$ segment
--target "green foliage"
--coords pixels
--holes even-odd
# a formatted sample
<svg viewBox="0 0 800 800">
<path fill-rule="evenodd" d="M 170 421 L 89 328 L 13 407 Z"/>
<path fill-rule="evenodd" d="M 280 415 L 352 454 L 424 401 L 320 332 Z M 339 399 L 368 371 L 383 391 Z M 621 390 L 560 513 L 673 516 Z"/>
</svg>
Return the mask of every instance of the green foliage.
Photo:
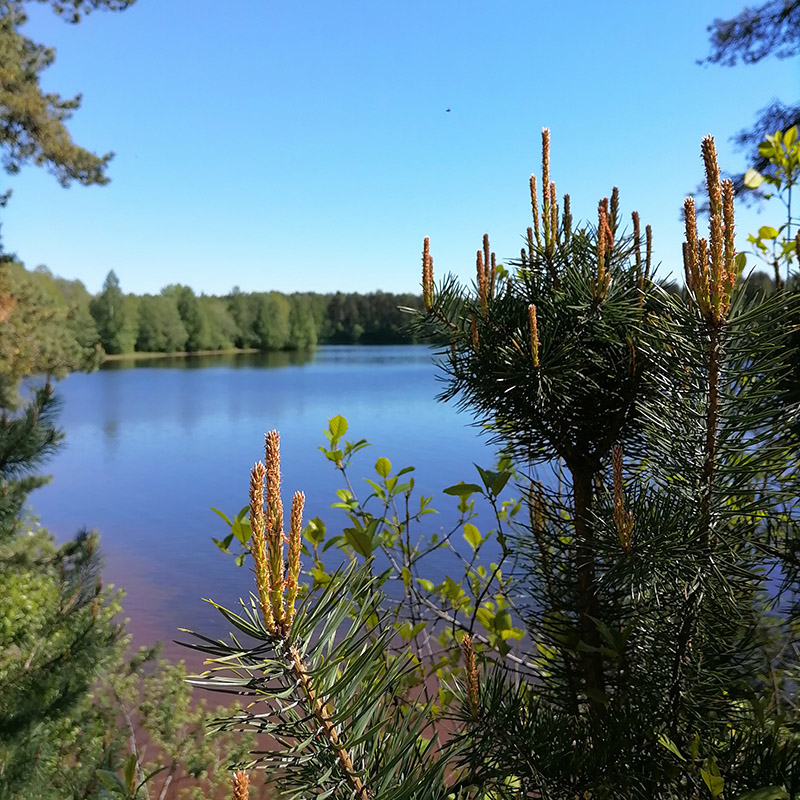
<svg viewBox="0 0 800 800">
<path fill-rule="evenodd" d="M 162 295 L 168 298 L 174 302 L 187 334 L 185 345 L 186 350 L 191 352 L 211 349 L 211 328 L 208 314 L 190 287 L 178 285 L 169 285 L 162 290 Z"/>
<path fill-rule="evenodd" d="M 108 274 L 104 283 L 102 292 L 90 302 L 90 311 L 96 325 L 102 349 L 108 354 L 118 354 L 132 351 L 137 334 L 137 316 L 134 302 L 123 294 L 118 277 L 112 269 Z"/>
<path fill-rule="evenodd" d="M 85 185 L 107 183 L 106 169 L 112 154 L 98 156 L 74 144 L 65 123 L 80 104 L 80 96 L 66 100 L 51 92 L 42 92 L 39 75 L 54 62 L 55 51 L 25 37 L 20 31 L 26 20 L 24 0 L 3 0 L 0 6 L 0 147 L 3 152 L 3 165 L 8 173 L 16 174 L 25 163 L 47 166 L 63 186 L 69 185 L 73 180 Z M 56 13 L 71 22 L 78 22 L 83 14 L 98 8 L 121 10 L 131 5 L 135 0 L 78 0 L 67 2 L 53 0 L 50 4 Z"/>
<path fill-rule="evenodd" d="M 426 738 L 429 707 L 404 708 L 393 701 L 406 673 L 414 668 L 414 657 L 407 648 L 386 664 L 385 655 L 393 636 L 393 629 L 377 628 L 382 598 L 368 566 L 350 566 L 332 576 L 315 600 L 300 607 L 288 638 L 282 639 L 266 631 L 255 604 L 243 604 L 241 615 L 217 606 L 226 619 L 239 631 L 230 644 L 195 635 L 199 643 L 190 646 L 235 669 L 234 677 L 225 677 L 219 669 L 192 680 L 193 685 L 236 692 L 257 701 L 258 707 L 217 723 L 224 729 L 248 729 L 281 742 L 282 749 L 261 754 L 257 759 L 282 790 L 303 796 L 314 786 L 314 793 L 333 798 L 368 797 L 417 800 L 447 797 L 443 785 L 445 762 L 436 756 L 436 740 Z M 241 633 L 255 644 L 243 647 L 238 638 Z"/>
<path fill-rule="evenodd" d="M 286 297 L 277 292 L 257 293 L 254 297 L 254 330 L 259 348 L 263 350 L 278 350 L 283 349 L 289 344 L 290 328 L 290 303 Z"/>
<path fill-rule="evenodd" d="M 464 287 L 449 277 L 434 288 L 428 260 L 423 278 L 427 308 L 417 316 L 418 335 L 447 340 L 439 355 L 447 399 L 457 399 L 503 449 L 496 466 L 444 490 L 459 518 L 449 531 L 431 525 L 431 497 L 414 498 L 413 468 L 398 469 L 382 455 L 361 491 L 350 480 L 351 461 L 368 443 L 347 439 L 348 423 L 341 415 L 330 419 L 322 452 L 344 479 L 335 504 L 347 519 L 335 534 L 318 518 L 304 530 L 310 581 L 303 609 L 285 639 L 266 636 L 255 597 L 239 615 L 220 609 L 231 624 L 257 644 L 203 641 L 199 648 L 236 667 L 235 680 L 208 676 L 208 686 L 240 687 L 265 700 L 270 714 L 236 719 L 275 737 L 279 751 L 265 759 L 299 795 L 330 787 L 332 796 L 396 796 L 383 788 L 386 708 L 400 708 L 405 721 L 418 719 L 435 777 L 423 789 L 433 797 L 651 798 L 676 799 L 796 796 L 800 791 L 800 744 L 795 696 L 799 667 L 792 591 L 796 585 L 800 478 L 794 466 L 800 408 L 784 382 L 800 355 L 788 335 L 799 308 L 796 297 L 780 291 L 765 299 L 748 295 L 746 284 L 734 285 L 741 259 L 721 248 L 703 270 L 717 269 L 715 283 L 682 294 L 666 291 L 652 278 L 635 215 L 631 233 L 620 222 L 617 193 L 600 204 L 598 224 L 573 227 L 566 200 L 562 216 L 549 202 L 535 220 L 520 258 L 498 266 L 485 238 L 475 287 Z M 339 744 L 315 732 L 312 697 L 320 697 L 341 729 Z M 222 545 L 239 541 L 241 562 L 253 547 L 243 508 Z M 420 796 L 419 769 L 414 762 L 390 789 L 399 796 Z M 303 695 L 290 656 L 293 643 L 300 645 L 315 693 Z M 352 747 L 363 794 L 337 752 Z M 442 578 L 426 559 L 435 552 L 452 558 Z M 786 580 L 786 593 L 776 587 L 776 563 Z M 368 678 L 359 695 L 357 674 Z M 482 667 L 469 667 L 475 650 Z"/>
<path fill-rule="evenodd" d="M 0 800 L 99 800 L 115 796 L 138 800 L 149 797 L 147 785 L 160 776 L 160 796 L 196 800 L 217 796 L 230 783 L 221 758 L 254 745 L 248 737 L 232 739 L 202 735 L 210 714 L 204 703 L 192 704 L 182 665 L 154 664 L 153 652 L 139 653 L 130 663 L 123 658 L 129 642 L 119 621 L 121 595 L 101 586 L 97 535 L 84 531 L 61 546 L 22 511 L 29 492 L 47 480 L 36 473 L 62 438 L 54 423 L 58 407 L 50 380 L 72 370 L 96 368 L 101 353 L 99 340 L 110 353 L 132 350 L 137 334 L 137 299 L 123 296 L 114 272 L 110 273 L 101 295 L 91 301 L 82 283 L 54 278 L 45 267 L 28 273 L 8 257 L 0 258 Z M 53 62 L 54 52 L 20 35 L 26 4 L 20 0 L 0 1 L 0 146 L 6 171 L 15 174 L 25 162 L 48 166 L 61 183 L 105 184 L 109 155 L 98 157 L 74 144 L 64 124 L 80 102 L 41 92 L 39 73 Z M 97 8 L 120 10 L 132 5 L 133 0 L 42 0 L 70 23 Z M 179 337 L 168 329 L 175 319 L 152 320 L 164 311 L 163 304 L 147 317 L 151 336 L 163 335 L 170 346 Z M 23 403 L 17 392 L 20 381 L 35 374 L 47 377 Z M 137 736 L 148 740 L 146 753 Z"/>
<path fill-rule="evenodd" d="M 18 525 L 23 507 L 30 492 L 46 483 L 48 479 L 36 474 L 37 469 L 52 455 L 62 436 L 54 424 L 58 411 L 58 403 L 49 384 L 34 391 L 28 403 L 14 414 L 7 410 L 0 417 L 0 543 L 18 533 Z"/>
<path fill-rule="evenodd" d="M 288 298 L 291 304 L 289 317 L 290 327 L 288 346 L 294 349 L 302 350 L 313 349 L 318 343 L 317 329 L 313 314 L 311 301 L 308 295 L 295 293 Z"/>
<path fill-rule="evenodd" d="M 236 332 L 234 343 L 237 348 L 249 348 L 256 347 L 258 343 L 254 328 L 255 316 L 255 309 L 251 295 L 242 292 L 237 285 L 226 298 L 229 312 L 236 327 Z"/>
<path fill-rule="evenodd" d="M 708 321 L 690 301 L 666 293 L 643 272 L 637 232 L 626 234 L 612 211 L 604 246 L 596 242 L 604 225 L 602 208 L 598 227 L 570 232 L 567 218 L 535 241 L 530 233 L 528 250 L 479 295 L 448 280 L 441 285 L 423 322 L 450 337 L 451 348 L 442 353 L 441 364 L 449 379 L 444 397 L 457 397 L 514 457 L 530 505 L 530 523 L 510 536 L 524 574 L 525 592 L 514 603 L 541 655 L 535 694 L 508 687 L 503 673 L 491 673 L 481 725 L 468 731 L 476 786 L 501 780 L 493 766 L 518 749 L 542 755 L 531 764 L 517 763 L 525 787 L 547 795 L 693 797 L 698 789 L 654 747 L 664 732 L 681 745 L 696 737 L 712 750 L 726 782 L 742 790 L 756 787 L 751 759 L 770 742 L 783 749 L 757 781 L 796 783 L 797 744 L 775 732 L 785 723 L 780 713 L 767 719 L 746 713 L 750 697 L 778 707 L 793 693 L 791 681 L 770 686 L 760 675 L 777 675 L 776 654 L 795 640 L 792 626 L 760 616 L 771 603 L 763 576 L 772 566 L 774 539 L 791 534 L 794 524 L 786 515 L 799 496 L 796 475 L 784 481 L 793 415 L 774 379 L 798 356 L 784 351 L 787 318 L 778 301 L 755 304 L 735 294 L 730 316 L 722 323 Z M 697 775 L 712 793 L 721 793 L 720 774 L 707 767 Z M 553 754 L 568 741 L 579 742 L 575 756 L 559 764 Z M 747 743 L 732 745 L 731 731 L 742 731 Z"/>
<path fill-rule="evenodd" d="M 730 66 L 740 64 L 754 64 L 772 56 L 781 59 L 794 56 L 800 47 L 800 3 L 795 0 L 767 0 L 756 6 L 747 6 L 737 15 L 728 19 L 715 19 L 708 29 L 711 48 L 709 56 L 700 62 Z M 738 148 L 746 153 L 747 163 L 764 175 L 774 171 L 769 159 L 760 152 L 760 146 L 766 136 L 777 130 L 786 131 L 800 123 L 800 105 L 784 103 L 775 97 L 758 112 L 754 124 L 740 131 L 731 138 Z M 747 191 L 746 175 L 734 175 L 736 193 L 748 204 L 759 201 L 759 195 Z"/>
<path fill-rule="evenodd" d="M 97 536 L 84 534 L 58 549 L 45 531 L 33 528 L 0 546 L 0 690 L 0 799 L 5 800 L 99 800 L 110 795 L 142 800 L 147 785 L 154 782 L 178 800 L 214 797 L 228 785 L 227 758 L 241 758 L 256 744 L 251 737 L 203 734 L 207 724 L 224 709 L 209 710 L 204 701 L 193 702 L 184 666 L 156 659 L 156 651 L 141 649 L 129 662 L 124 656 L 130 642 L 119 622 L 120 594 L 99 587 Z"/>
<path fill-rule="evenodd" d="M 792 215 L 792 191 L 800 179 L 800 142 L 798 138 L 798 129 L 796 125 L 788 129 L 785 133 L 779 130 L 767 136 L 759 146 L 759 154 L 768 161 L 772 170 L 762 173 L 753 168 L 748 169 L 744 176 L 745 186 L 752 191 L 760 190 L 761 196 L 766 200 L 778 196 L 786 210 L 786 222 L 778 228 L 762 225 L 757 234 L 748 236 L 748 240 L 754 247 L 754 252 L 774 269 L 776 285 L 780 287 L 783 283 L 780 272 L 781 265 L 786 266 L 786 283 L 788 284 L 790 266 L 797 254 L 798 244 L 792 234 L 792 225 L 798 222 Z"/>
<path fill-rule="evenodd" d="M 125 797 L 143 799 L 146 782 L 156 777 L 178 789 L 172 796 L 186 799 L 213 796 L 229 781 L 222 762 L 231 754 L 253 747 L 251 739 L 201 735 L 212 714 L 203 703 L 192 703 L 183 665 L 153 664 L 153 654 L 140 653 L 130 664 L 123 658 L 129 643 L 120 620 L 120 594 L 102 587 L 97 534 L 84 532 L 61 546 L 22 511 L 29 492 L 47 480 L 37 473 L 62 438 L 55 425 L 58 404 L 50 384 L 43 385 L 16 413 L 6 408 L 0 416 L 0 678 L 0 800 L 99 800 L 122 786 Z M 147 750 L 136 744 L 136 736 L 148 740 Z"/>
<path fill-rule="evenodd" d="M 756 274 L 749 279 L 748 288 L 757 281 L 763 288 L 764 293 L 787 292 L 786 302 L 780 310 L 776 322 L 785 332 L 785 350 L 788 367 L 779 378 L 780 391 L 774 400 L 791 414 L 791 409 L 800 399 L 800 362 L 794 355 L 800 345 L 800 313 L 797 309 L 797 300 L 800 283 L 792 273 L 792 267 L 800 253 L 800 234 L 791 230 L 799 221 L 793 216 L 792 192 L 800 176 L 800 145 L 798 141 L 797 126 L 793 126 L 784 133 L 779 130 L 767 135 L 758 148 L 767 165 L 763 173 L 751 168 L 746 174 L 751 188 L 762 193 L 764 199 L 778 198 L 785 207 L 786 222 L 779 227 L 762 226 L 756 235 L 751 234 L 748 238 L 756 255 L 772 267 L 774 278 L 767 286 Z M 794 423 L 795 434 L 800 433 L 800 419 Z"/>
<path fill-rule="evenodd" d="M 0 384 L 0 407 L 15 408 L 18 402 L 17 390 L 21 379 L 31 373 L 61 378 L 70 371 L 95 369 L 99 363 L 100 351 L 92 336 L 92 323 L 85 329 L 86 306 L 80 301 L 68 303 L 57 284 L 41 273 L 30 273 L 14 262 L 0 262 Z"/>
<path fill-rule="evenodd" d="M 92 702 L 91 688 L 97 679 L 121 657 L 124 645 L 115 618 L 120 610 L 117 595 L 101 589 L 96 535 L 83 534 L 57 549 L 46 532 L 34 529 L 0 540 L 0 628 L 4 645 L 0 654 L 0 797 L 5 799 L 95 797 L 97 789 L 95 770 L 109 764 L 114 742 L 109 717 Z"/>
<path fill-rule="evenodd" d="M 202 295 L 199 300 L 205 309 L 209 325 L 208 349 L 215 350 L 223 350 L 232 349 L 237 335 L 237 328 L 228 310 L 227 305 L 222 298 L 212 297 Z"/>
<path fill-rule="evenodd" d="M 398 343 L 409 341 L 408 322 L 403 310 L 408 308 L 421 309 L 421 297 L 409 294 L 397 295 L 381 292 L 366 295 L 337 293 L 327 297 L 327 302 L 325 312 L 326 324 L 320 337 L 322 341 L 338 344 L 359 344 Z"/>
<path fill-rule="evenodd" d="M 366 343 L 393 343 L 411 340 L 400 307 L 419 307 L 419 298 L 409 295 L 349 295 L 356 317 L 334 330 L 329 314 L 336 315 L 340 302 L 339 295 L 244 293 L 236 289 L 226 297 L 196 295 L 189 286 L 167 285 L 159 295 L 124 295 L 117 275 L 111 270 L 100 293 L 92 298 L 81 282 L 54 277 L 44 266 L 28 272 L 19 264 L 8 261 L 6 276 L 10 301 L 21 305 L 8 330 L 0 332 L 0 347 L 5 349 L 7 363 L 19 364 L 22 371 L 9 376 L 8 383 L 14 387 L 23 371 L 38 371 L 61 377 L 69 371 L 96 368 L 104 353 L 125 354 L 136 351 L 162 353 L 212 351 L 239 348 L 306 350 L 330 341 L 353 342 L 361 338 Z M 38 342 L 34 353 L 29 342 Z"/>
<path fill-rule="evenodd" d="M 795 56 L 800 50 L 800 3 L 795 0 L 768 0 L 757 7 L 747 7 L 736 16 L 729 19 L 716 19 L 708 28 L 712 53 L 702 62 L 734 67 L 740 60 L 746 64 L 754 64 L 769 56 L 774 56 L 781 59 Z"/>
<path fill-rule="evenodd" d="M 136 350 L 148 352 L 173 352 L 185 350 L 188 335 L 186 328 L 180 315 L 174 296 L 161 295 L 157 296 L 146 295 L 139 298 L 138 332 L 135 345 Z"/>
<path fill-rule="evenodd" d="M 177 800 L 202 800 L 219 796 L 230 786 L 230 774 L 226 768 L 228 760 L 241 761 L 256 744 L 255 737 L 238 734 L 234 736 L 223 731 L 211 732 L 206 730 L 215 718 L 237 709 L 231 706 L 209 709 L 205 700 L 194 697 L 187 680 L 184 662 L 174 664 L 158 657 L 157 649 L 140 648 L 130 661 L 122 663 L 118 671 L 99 687 L 98 695 L 112 718 L 122 717 L 127 747 L 117 753 L 116 770 L 107 769 L 97 774 L 105 788 L 114 795 L 135 800 L 142 798 L 149 783 L 163 796 L 173 797 Z"/>
</svg>

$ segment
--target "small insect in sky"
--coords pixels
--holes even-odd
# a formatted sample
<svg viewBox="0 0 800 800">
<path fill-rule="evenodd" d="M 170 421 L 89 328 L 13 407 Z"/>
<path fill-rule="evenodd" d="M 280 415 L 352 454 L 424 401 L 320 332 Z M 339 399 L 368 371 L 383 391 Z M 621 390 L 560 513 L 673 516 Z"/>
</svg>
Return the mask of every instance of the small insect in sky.
<svg viewBox="0 0 800 800">
<path fill-rule="evenodd" d="M 446 110 L 446 113 L 450 113 L 451 111 L 450 107 L 449 109 L 448 107 Z"/>
</svg>

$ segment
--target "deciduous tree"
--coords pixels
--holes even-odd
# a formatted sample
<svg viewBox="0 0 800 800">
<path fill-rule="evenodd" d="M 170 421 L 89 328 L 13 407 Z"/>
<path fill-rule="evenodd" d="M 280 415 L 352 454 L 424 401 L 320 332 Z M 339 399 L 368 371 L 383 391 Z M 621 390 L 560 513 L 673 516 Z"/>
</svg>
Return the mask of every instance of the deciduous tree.
<svg viewBox="0 0 800 800">
<path fill-rule="evenodd" d="M 117 354 L 132 352 L 137 337 L 137 322 L 135 305 L 123 294 L 117 274 L 111 269 L 104 282 L 102 292 L 91 301 L 90 310 L 96 325 L 101 345 L 106 353 Z"/>
<path fill-rule="evenodd" d="M 780 59 L 795 57 L 800 51 L 800 3 L 795 0 L 768 0 L 757 6 L 746 6 L 737 16 L 726 19 L 715 19 L 708 28 L 711 49 L 709 55 L 698 63 L 730 66 L 755 64 L 770 56 Z M 795 103 L 788 105 L 778 99 L 774 99 L 758 112 L 755 123 L 750 127 L 741 130 L 731 138 L 747 156 L 748 164 L 764 174 L 772 170 L 769 159 L 759 152 L 759 144 L 778 129 L 783 132 L 800 123 L 800 105 Z M 743 174 L 732 176 L 737 193 L 742 193 L 746 188 Z"/>
</svg>

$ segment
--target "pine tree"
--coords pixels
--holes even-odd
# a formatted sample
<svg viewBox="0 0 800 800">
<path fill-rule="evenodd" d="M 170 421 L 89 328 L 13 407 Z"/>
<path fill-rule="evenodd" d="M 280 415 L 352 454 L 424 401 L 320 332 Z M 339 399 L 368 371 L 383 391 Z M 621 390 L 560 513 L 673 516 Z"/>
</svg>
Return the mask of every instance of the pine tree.
<svg viewBox="0 0 800 800">
<path fill-rule="evenodd" d="M 686 203 L 685 292 L 668 292 L 653 277 L 651 232 L 633 212 L 630 226 L 622 225 L 617 189 L 599 203 L 596 225 L 573 226 L 569 195 L 560 204 L 550 174 L 548 130 L 544 132 L 541 185 L 531 178 L 532 223 L 519 258 L 501 266 L 486 236 L 476 255 L 476 282 L 466 288 L 450 277 L 435 285 L 429 242 L 423 249 L 423 310 L 418 333 L 447 340 L 439 360 L 447 380 L 443 395 L 469 410 L 511 459 L 527 515 L 516 515 L 521 503 L 498 504 L 497 496 L 513 473 L 480 472 L 497 515 L 499 552 L 487 569 L 466 565 L 474 599 L 456 587 L 450 611 L 439 609 L 433 582 L 417 580 L 404 527 L 387 502 L 385 519 L 369 516 L 348 485 L 339 502 L 353 522 L 336 542 L 352 561 L 344 572 L 326 573 L 319 560 L 312 571 L 315 586 L 295 614 L 300 541 L 297 494 L 292 506 L 286 576 L 276 433 L 267 437 L 266 460 L 251 473 L 250 522 L 257 591 L 241 613 L 221 612 L 250 641 L 217 642 L 200 637 L 197 646 L 216 662 L 201 684 L 247 694 L 259 702 L 252 712 L 227 721 L 274 737 L 276 750 L 249 763 L 265 762 L 296 796 L 476 798 L 783 798 L 800 794 L 800 750 L 795 703 L 796 633 L 790 618 L 792 594 L 776 588 L 776 572 L 797 539 L 798 476 L 793 460 L 798 405 L 784 398 L 781 379 L 798 359 L 787 338 L 787 299 L 752 299 L 739 277 L 744 261 L 734 250 L 733 186 L 720 180 L 713 139 L 702 142 L 711 214 L 709 237 L 699 236 L 693 200 Z M 421 606 L 446 620 L 454 657 L 464 665 L 451 675 L 455 703 L 423 702 L 427 686 L 412 687 L 425 651 L 395 645 L 404 621 Z M 482 622 L 513 634 L 509 618 L 526 630 L 529 648 L 512 662 L 501 636 L 481 636 Z M 340 445 L 344 422 L 335 418 L 324 453 L 340 468 L 363 443 Z M 398 484 L 388 461 L 378 459 L 376 495 L 386 497 Z M 390 576 L 403 583 L 403 599 L 393 613 L 377 587 Z M 392 568 L 374 576 L 372 553 L 383 549 Z M 464 484 L 448 489 L 465 501 L 482 487 Z M 319 552 L 319 521 L 307 530 L 308 549 Z M 463 534 L 479 546 L 481 535 L 474 526 Z M 248 540 L 238 516 L 231 533 Z"/>
<path fill-rule="evenodd" d="M 791 681 L 781 684 L 778 654 L 795 640 L 792 626 L 776 613 L 782 596 L 771 596 L 766 576 L 775 566 L 776 548 L 797 524 L 786 511 L 798 503 L 798 476 L 788 469 L 795 404 L 778 403 L 777 375 L 785 374 L 798 355 L 786 349 L 786 325 L 778 301 L 748 301 L 738 277 L 745 260 L 734 253 L 733 185 L 720 180 L 712 138 L 703 141 L 711 221 L 708 239 L 698 235 L 693 199 L 686 202 L 685 295 L 667 295 L 651 277 L 649 229 L 643 243 L 636 213 L 629 234 L 622 229 L 617 191 L 599 204 L 597 226 L 572 232 L 568 195 L 560 214 L 549 174 L 549 135 L 545 130 L 541 212 L 532 178 L 533 225 L 511 275 L 498 282 L 487 238 L 477 257 L 477 297 L 450 282 L 435 292 L 427 255 L 425 287 L 429 324 L 451 339 L 447 396 L 456 396 L 485 423 L 526 472 L 530 523 L 515 545 L 527 577 L 528 595 L 521 609 L 533 641 L 543 645 L 546 676 L 534 692 L 523 692 L 491 677 L 481 724 L 470 727 L 470 765 L 476 785 L 490 785 L 509 773 L 503 758 L 516 751 L 514 769 L 528 789 L 554 798 L 587 792 L 592 796 L 702 797 L 704 780 L 715 797 L 724 780 L 730 796 L 771 783 L 800 788 L 797 744 L 781 734 L 782 710 L 793 693 Z M 668 747 L 684 754 L 669 762 Z"/>
<path fill-rule="evenodd" d="M 40 73 L 54 62 L 55 51 L 24 36 L 19 30 L 27 20 L 24 0 L 1 0 L 0 5 L 0 128 L 0 148 L 3 152 L 3 165 L 7 172 L 15 175 L 25 163 L 47 166 L 63 186 L 75 181 L 85 185 L 108 183 L 106 168 L 113 154 L 96 155 L 75 144 L 65 124 L 80 104 L 80 96 L 66 100 L 54 93 L 41 91 Z M 136 0 L 50 0 L 53 12 L 74 24 L 94 9 L 105 7 L 111 10 L 123 10 Z"/>
</svg>

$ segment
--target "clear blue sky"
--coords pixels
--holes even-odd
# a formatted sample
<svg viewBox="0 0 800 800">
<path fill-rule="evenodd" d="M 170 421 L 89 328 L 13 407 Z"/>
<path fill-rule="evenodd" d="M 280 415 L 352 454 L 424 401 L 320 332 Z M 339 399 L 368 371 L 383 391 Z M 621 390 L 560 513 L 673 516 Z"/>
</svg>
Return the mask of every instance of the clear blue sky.
<svg viewBox="0 0 800 800">
<path fill-rule="evenodd" d="M 654 228 L 655 254 L 665 273 L 681 274 L 681 200 L 701 179 L 700 138 L 711 131 L 717 138 L 723 169 L 740 170 L 746 165 L 727 140 L 775 95 L 792 102 L 800 93 L 797 61 L 768 60 L 757 66 L 730 68 L 695 65 L 708 51 L 706 27 L 714 17 L 730 17 L 743 8 L 744 0 L 675 0 L 671 2 L 473 0 L 141 0 L 125 13 L 95 13 L 78 26 L 66 25 L 45 7 L 33 7 L 26 35 L 57 47 L 57 61 L 42 77 L 46 90 L 85 96 L 70 126 L 77 143 L 99 152 L 115 151 L 109 186 L 63 189 L 43 170 L 31 167 L 7 181 L 15 193 L 2 215 L 4 244 L 31 268 L 42 263 L 63 277 L 80 278 L 93 293 L 113 268 L 127 292 L 156 292 L 166 283 L 181 282 L 211 294 L 231 290 L 418 291 L 422 238 L 430 235 L 437 276 L 449 270 L 471 280 L 476 249 L 487 231 L 500 260 L 518 255 L 522 233 L 530 223 L 528 176 L 540 172 L 540 130 L 547 125 L 553 132 L 552 170 L 560 195 L 570 191 L 576 218 L 595 218 L 597 201 L 618 184 L 625 215 L 635 208 Z M 737 214 L 741 234 L 781 217 L 777 206 L 770 212 Z"/>
</svg>

